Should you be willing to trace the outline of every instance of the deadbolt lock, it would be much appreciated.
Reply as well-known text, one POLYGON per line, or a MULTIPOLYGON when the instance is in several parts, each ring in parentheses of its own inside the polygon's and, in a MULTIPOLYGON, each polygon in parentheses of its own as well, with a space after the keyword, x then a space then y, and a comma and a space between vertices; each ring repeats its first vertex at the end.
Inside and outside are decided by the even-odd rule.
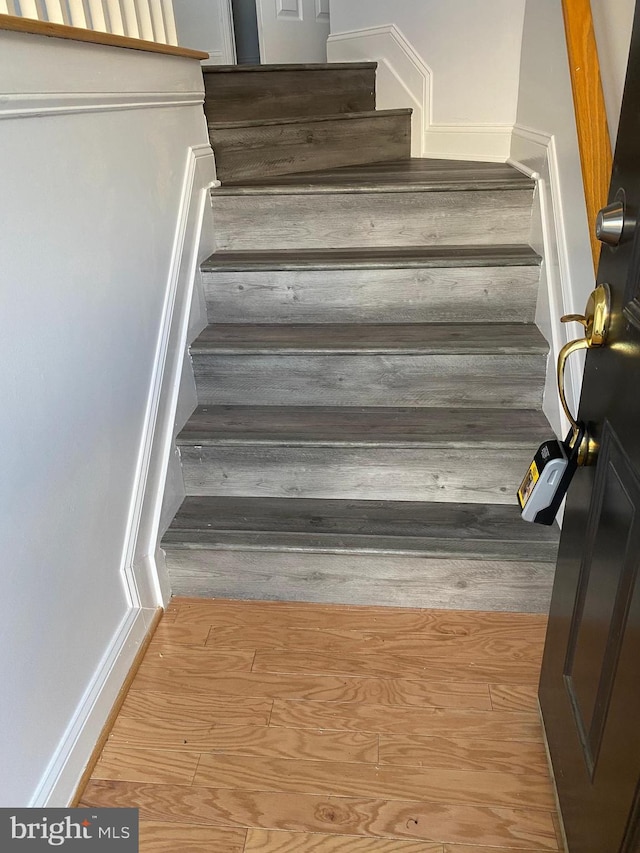
POLYGON ((599 241, 607 245, 615 247, 620 243, 622 238, 625 224, 625 207, 623 201, 617 200, 598 211, 595 229, 596 236, 599 241))

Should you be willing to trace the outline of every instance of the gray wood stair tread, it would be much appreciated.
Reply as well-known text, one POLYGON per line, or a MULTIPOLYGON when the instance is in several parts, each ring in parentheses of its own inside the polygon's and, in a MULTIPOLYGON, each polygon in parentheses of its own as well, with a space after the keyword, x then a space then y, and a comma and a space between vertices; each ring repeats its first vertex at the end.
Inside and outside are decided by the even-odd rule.
POLYGON ((201 266, 202 271, 229 271, 324 269, 426 268, 508 266, 532 266, 540 264, 542 258, 528 245, 506 245, 500 246, 372 247, 366 248, 253 251, 218 251, 205 260, 201 266))
POLYGON ((216 195, 236 195, 261 193, 292 194, 331 192, 388 192, 439 191, 486 189, 497 190, 533 189, 534 182, 508 164, 439 160, 428 158, 408 158, 402 160, 290 174, 270 178, 254 179, 228 187, 220 187, 211 191, 216 195))
POLYGON ((297 63, 285 64, 266 64, 252 65, 248 64, 238 65, 217 65, 203 66, 201 71, 206 74, 257 72, 275 72, 282 71, 286 72, 295 71, 328 71, 362 69, 373 69, 377 68, 377 62, 368 62, 322 63, 313 63, 301 64, 297 63))
POLYGON ((441 323, 436 324, 210 324, 190 347, 193 355, 216 354, 290 355, 297 354, 400 354, 404 355, 463 354, 531 354, 548 352, 548 345, 540 332, 534 324, 495 323, 490 325, 441 323))
POLYGON ((548 437, 549 427, 544 415, 537 410, 514 409, 399 408, 319 406, 210 406, 198 406, 176 439, 179 446, 223 445, 253 443, 301 446, 312 444, 316 446, 455 447, 532 447, 548 437))
POLYGON ((322 115, 299 116, 278 118, 260 119, 253 119, 240 121, 220 122, 208 122, 209 131, 257 127, 319 123, 329 121, 348 121, 366 119, 374 119, 392 116, 409 116, 413 113, 411 108, 350 112, 322 115))
POLYGON ((233 497, 187 497, 163 539, 163 548, 214 548, 333 552, 356 551, 363 553, 380 552, 426 556, 467 557, 478 559, 521 559, 554 561, 559 535, 557 528, 532 525, 522 522, 517 506, 480 504, 398 501, 379 501, 233 497))

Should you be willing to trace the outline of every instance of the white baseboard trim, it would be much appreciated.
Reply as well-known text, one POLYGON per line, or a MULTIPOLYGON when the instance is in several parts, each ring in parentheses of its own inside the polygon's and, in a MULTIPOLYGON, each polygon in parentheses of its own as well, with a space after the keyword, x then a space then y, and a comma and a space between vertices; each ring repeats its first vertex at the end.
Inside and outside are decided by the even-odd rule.
MULTIPOLYGON (((564 225, 563 201, 555 139, 553 135, 517 124, 513 129, 511 155, 507 162, 536 180, 537 186, 534 200, 531 245, 542 257, 541 282, 536 315, 536 322, 549 343, 550 351, 547 368, 543 409, 558 436, 564 438, 569 426, 559 401, 556 379, 556 364, 559 351, 576 330, 559 323, 563 314, 574 312, 570 257, 570 250, 564 225)), ((580 394, 584 361, 576 358, 567 365, 567 398, 572 411, 576 412, 580 394)))
POLYGON ((29 807, 67 807, 73 798, 92 753, 133 664, 137 653, 146 637, 156 610, 132 608, 127 614, 109 646, 76 711, 30 803, 29 807))
POLYGON ((474 160, 489 162, 505 162, 509 156, 511 144, 512 125, 487 125, 459 124, 453 125, 431 124, 425 134, 423 150, 424 156, 436 158, 474 160))
POLYGON ((376 81, 376 104, 378 109, 412 108, 412 156, 424 156, 424 135, 430 124, 431 108, 431 71, 400 30, 394 24, 366 28, 330 35, 327 41, 327 56, 329 62, 356 61, 378 61, 376 81))
POLYGON ((349 31, 330 35, 327 42, 328 62, 378 61, 376 81, 377 108, 382 109, 408 107, 413 109, 411 156, 503 162, 509 157, 512 125, 439 124, 433 120, 433 72, 408 39, 394 24, 349 31))
POLYGON ((204 144, 188 148, 180 207, 178 214, 172 255, 148 401, 128 523, 122 570, 132 607, 154 607, 165 605, 170 593, 168 581, 155 561, 165 485, 174 434, 174 427, 195 282, 199 260, 214 250, 213 233, 202 227, 209 200, 209 188, 215 180, 215 164, 210 146, 204 144))

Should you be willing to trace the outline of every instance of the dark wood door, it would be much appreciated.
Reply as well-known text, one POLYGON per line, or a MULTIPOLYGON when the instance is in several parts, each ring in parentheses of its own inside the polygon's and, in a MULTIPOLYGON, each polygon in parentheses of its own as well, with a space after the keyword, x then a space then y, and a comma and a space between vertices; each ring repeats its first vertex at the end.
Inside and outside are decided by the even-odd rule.
POLYGON ((611 287, 612 315, 605 347, 588 351, 579 415, 600 447, 595 465, 579 469, 570 488, 564 520, 539 695, 570 853, 637 853, 640 849, 640 300, 640 221, 634 229, 633 217, 640 217, 640 15, 636 12, 628 70, 608 201, 625 198, 626 210, 622 242, 615 248, 603 247, 597 278, 611 287))

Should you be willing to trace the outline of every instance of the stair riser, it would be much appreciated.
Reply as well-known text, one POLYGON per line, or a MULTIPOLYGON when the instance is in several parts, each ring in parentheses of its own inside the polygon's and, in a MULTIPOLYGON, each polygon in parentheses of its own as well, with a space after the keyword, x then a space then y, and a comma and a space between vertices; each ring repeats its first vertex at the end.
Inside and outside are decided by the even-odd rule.
POLYGON ((195 354, 193 360, 200 405, 299 405, 449 407, 454 404, 458 407, 491 408, 539 408, 541 404, 546 356, 541 355, 433 355, 419 356, 391 355, 323 356, 228 356, 195 354))
POLYGON ((402 269, 344 269, 239 271, 235 272, 220 271, 203 273, 209 320, 213 323, 332 323, 357 322, 367 323, 472 322, 534 322, 539 276, 539 267, 501 267, 402 269))
POLYGON ((375 68, 305 70, 301 73, 299 69, 272 71, 244 71, 240 68, 231 72, 221 72, 205 73, 205 112, 209 122, 219 122, 294 117, 308 114, 311 102, 314 115, 326 115, 375 110, 375 68))
POLYGON ((167 565, 174 595, 237 599, 306 601, 323 603, 524 612, 548 612, 553 576, 553 564, 496 561, 450 560, 380 555, 353 556, 349 555, 272 553, 245 551, 184 551, 167 549, 167 565))
POLYGON ((368 117, 295 123, 291 124, 254 126, 241 128, 210 128, 210 136, 216 159, 217 177, 223 182, 236 182, 306 171, 402 159, 410 156, 410 115, 380 115, 368 117))
POLYGON ((216 245, 219 250, 240 250, 390 246, 477 245, 521 244, 528 242, 531 211, 532 191, 518 190, 439 192, 313 193, 288 194, 276 193, 227 195, 213 192, 213 205, 216 245))
POLYGON ((530 461, 530 448, 473 447, 461 448, 326 447, 310 446, 295 447, 249 444, 243 445, 180 447, 186 490, 189 495, 321 498, 327 499, 397 500, 513 504, 517 488, 530 461))

